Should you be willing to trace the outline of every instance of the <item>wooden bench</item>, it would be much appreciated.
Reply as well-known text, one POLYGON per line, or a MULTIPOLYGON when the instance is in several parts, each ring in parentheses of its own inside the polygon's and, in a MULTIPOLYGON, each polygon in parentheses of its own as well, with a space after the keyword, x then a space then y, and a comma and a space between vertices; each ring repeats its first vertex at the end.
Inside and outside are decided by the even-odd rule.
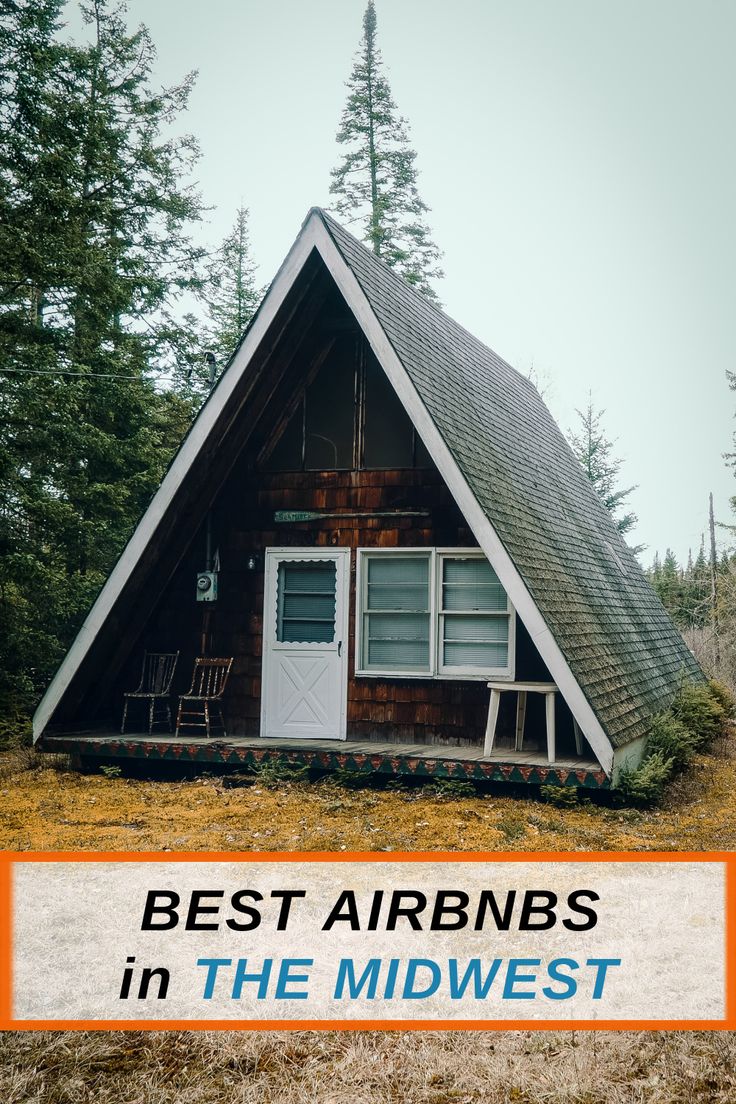
MULTIPOLYGON (((554 763, 556 755, 555 738, 555 695, 558 689, 555 683, 541 682, 488 682, 491 693, 485 737, 484 752, 485 757, 491 756, 495 739, 501 692, 514 690, 517 694, 517 705, 515 739, 515 751, 522 751, 527 697, 528 692, 544 694, 545 698, 547 753, 548 763, 554 763)), ((577 755, 582 755, 583 745, 582 734, 577 721, 573 720, 577 755)))

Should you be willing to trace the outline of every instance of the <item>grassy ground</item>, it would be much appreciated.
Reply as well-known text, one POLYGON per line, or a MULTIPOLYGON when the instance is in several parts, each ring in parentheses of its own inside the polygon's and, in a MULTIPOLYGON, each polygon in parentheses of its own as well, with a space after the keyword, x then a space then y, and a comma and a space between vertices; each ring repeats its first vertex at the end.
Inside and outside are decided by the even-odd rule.
MULTIPOLYGON (((468 1033, 320 1032, 278 1033, 65 1032, 5 1033, 0 1044, 0 1098, 7 1104, 256 1104, 558 1104, 731 1104, 736 1098, 736 1035, 729 1033, 655 1032, 651 1033, 507 1032, 468 1033)), ((736 753, 732 741, 697 759, 693 769, 671 786, 662 806, 654 810, 617 809, 593 804, 560 810, 533 798, 497 794, 458 798, 418 789, 406 792, 346 789, 331 782, 268 785, 264 779, 234 789, 215 776, 191 780, 148 781, 71 773, 64 765, 22 750, 0 757, 0 849, 178 850, 573 850, 736 849, 736 753)))
POLYGON ((712 754, 699 756, 691 769, 671 786, 662 806, 652 810, 621 809, 594 804, 559 810, 531 794, 519 797, 501 793, 458 798, 416 789, 404 792, 347 789, 328 781, 316 783, 282 783, 271 789, 262 781, 234 787, 215 775, 193 780, 144 781, 73 772, 25 750, 0 758, 0 848, 16 850, 372 850, 699 850, 736 849, 736 753, 733 739, 712 754))
POLYGON ((273 1104, 552 1104, 729 1104, 736 1098, 736 1036, 716 1033, 532 1033, 511 1031, 502 1033, 314 1033, 139 1033, 135 1032, 6 1034, 0 1052, 0 1093, 5 1104, 273 1104))

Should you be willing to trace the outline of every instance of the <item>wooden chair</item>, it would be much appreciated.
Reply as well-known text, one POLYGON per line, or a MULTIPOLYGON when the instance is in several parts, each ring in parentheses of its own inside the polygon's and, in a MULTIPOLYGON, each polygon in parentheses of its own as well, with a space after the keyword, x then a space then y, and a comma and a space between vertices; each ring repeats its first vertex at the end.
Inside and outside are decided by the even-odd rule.
POLYGON ((180 653, 155 653, 145 651, 140 682, 138 689, 124 694, 124 706, 120 733, 124 735, 129 704, 131 700, 149 701, 148 722, 149 737, 157 720, 156 710, 165 710, 169 732, 172 728, 172 720, 169 702, 172 683, 180 653))
POLYGON ((227 735, 225 727, 221 704, 234 658, 210 658, 200 657, 195 660, 191 686, 188 692, 179 698, 176 726, 177 737, 181 727, 204 728, 207 739, 211 734, 211 724, 210 711, 211 707, 217 712, 223 737, 227 735))

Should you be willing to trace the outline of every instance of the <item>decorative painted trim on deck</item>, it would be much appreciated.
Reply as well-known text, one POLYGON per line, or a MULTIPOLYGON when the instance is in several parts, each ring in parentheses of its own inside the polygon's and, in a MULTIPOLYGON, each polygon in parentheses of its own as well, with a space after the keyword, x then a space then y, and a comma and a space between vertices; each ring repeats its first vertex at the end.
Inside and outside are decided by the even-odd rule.
POLYGON ((309 748, 282 749, 233 746, 217 740, 204 742, 159 742, 153 737, 149 740, 76 738, 60 736, 43 739, 38 746, 40 751, 59 752, 90 757, 132 759, 169 763, 223 765, 256 769, 265 762, 275 760, 286 761, 292 765, 328 771, 345 770, 360 773, 484 782, 502 782, 536 785, 554 785, 604 790, 610 788, 610 781, 604 770, 576 769, 498 761, 415 757, 401 754, 344 752, 309 748))

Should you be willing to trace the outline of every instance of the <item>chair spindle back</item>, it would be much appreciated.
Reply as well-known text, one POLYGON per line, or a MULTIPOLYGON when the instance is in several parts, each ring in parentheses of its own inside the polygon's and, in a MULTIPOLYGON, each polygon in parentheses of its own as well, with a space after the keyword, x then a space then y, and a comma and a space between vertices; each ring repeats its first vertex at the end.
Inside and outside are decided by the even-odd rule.
POLYGON ((145 652, 139 692, 149 693, 157 695, 164 695, 169 694, 180 653, 161 653, 145 652))
POLYGON ((234 658, 212 658, 198 657, 195 662, 190 696, 205 697, 211 700, 220 699, 224 693, 232 664, 234 658))

